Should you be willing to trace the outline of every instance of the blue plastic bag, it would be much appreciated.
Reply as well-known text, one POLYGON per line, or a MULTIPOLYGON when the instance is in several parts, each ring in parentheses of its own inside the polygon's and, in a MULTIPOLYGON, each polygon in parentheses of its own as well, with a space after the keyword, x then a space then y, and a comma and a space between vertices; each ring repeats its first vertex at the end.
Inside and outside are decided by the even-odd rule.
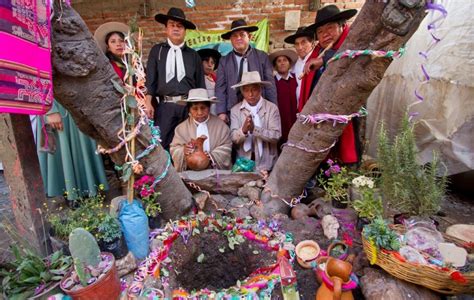
POLYGON ((148 219, 140 202, 134 199, 131 205, 128 201, 122 201, 119 214, 119 218, 128 248, 137 259, 143 259, 149 254, 149 234, 148 219))

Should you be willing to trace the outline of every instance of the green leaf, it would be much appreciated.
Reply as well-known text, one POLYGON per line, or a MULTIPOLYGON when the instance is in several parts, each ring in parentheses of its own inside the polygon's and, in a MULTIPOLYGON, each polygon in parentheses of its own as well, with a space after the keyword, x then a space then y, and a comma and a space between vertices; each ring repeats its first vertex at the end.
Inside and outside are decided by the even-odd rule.
POLYGON ((133 109, 137 108, 137 102, 134 96, 128 95, 126 97, 126 102, 127 106, 133 109))
POLYGON ((233 242, 229 242, 229 248, 232 250, 236 249, 234 247, 234 243, 233 242))
POLYGON ((197 258, 197 262, 200 263, 202 263, 204 259, 204 255, 202 252, 197 258))
POLYGON ((200 230, 198 228, 194 228, 192 234, 193 236, 197 234, 200 234, 200 230))
POLYGON ((225 247, 222 247, 218 249, 220 253, 224 253, 225 251, 225 247))
POLYGON ((33 277, 29 277, 21 281, 23 283, 38 283, 38 285, 41 281, 41 278, 39 276, 35 276, 33 277))
POLYGON ((162 268, 161 270, 161 274, 166 277, 169 277, 169 272, 166 268, 162 268))
POLYGON ((119 93, 124 94, 125 94, 125 90, 124 90, 123 86, 116 81, 112 79, 111 80, 112 82, 114 87, 119 93))

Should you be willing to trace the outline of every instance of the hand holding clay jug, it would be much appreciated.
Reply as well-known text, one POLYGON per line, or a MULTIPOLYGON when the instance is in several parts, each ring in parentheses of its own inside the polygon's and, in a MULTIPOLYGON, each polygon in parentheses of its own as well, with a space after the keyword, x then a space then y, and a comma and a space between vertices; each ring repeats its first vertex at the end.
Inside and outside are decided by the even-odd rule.
POLYGON ((203 144, 204 142, 207 138, 204 134, 196 139, 191 139, 191 144, 193 145, 194 151, 190 154, 186 156, 186 162, 188 169, 198 171, 204 170, 208 168, 210 162, 209 158, 203 150, 203 144))

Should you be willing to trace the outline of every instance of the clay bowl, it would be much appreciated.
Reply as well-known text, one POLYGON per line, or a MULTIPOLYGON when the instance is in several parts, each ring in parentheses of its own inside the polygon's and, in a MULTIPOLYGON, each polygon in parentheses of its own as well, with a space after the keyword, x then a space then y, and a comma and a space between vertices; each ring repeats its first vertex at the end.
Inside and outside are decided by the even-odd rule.
POLYGON ((320 253, 320 246, 315 241, 309 240, 304 240, 299 243, 296 247, 295 251, 297 258, 297 260, 301 267, 308 269, 312 267, 311 263, 314 262, 319 255, 320 253))

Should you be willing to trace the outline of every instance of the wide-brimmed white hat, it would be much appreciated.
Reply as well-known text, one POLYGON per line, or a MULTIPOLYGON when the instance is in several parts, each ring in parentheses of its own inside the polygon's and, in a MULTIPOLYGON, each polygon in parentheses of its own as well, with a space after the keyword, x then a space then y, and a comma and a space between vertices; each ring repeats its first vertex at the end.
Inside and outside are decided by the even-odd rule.
POLYGON ((274 65, 275 59, 281 56, 284 56, 288 58, 290 62, 290 65, 293 66, 296 62, 298 58, 298 56, 296 52, 292 50, 288 49, 281 49, 273 52, 269 55, 269 58, 272 64, 273 65, 274 65))
POLYGON ((105 54, 107 50, 107 47, 105 39, 107 35, 111 32, 121 32, 125 35, 127 34, 129 30, 129 26, 123 23, 117 22, 109 22, 101 25, 97 28, 94 34, 94 38, 101 49, 105 54))
POLYGON ((207 90, 203 88, 196 88, 198 89, 193 89, 189 90, 187 99, 179 101, 178 102, 184 103, 188 103, 207 102, 215 103, 219 102, 216 97, 209 97, 208 94, 207 90))
POLYGON ((236 88, 248 85, 254 84, 258 84, 268 86, 272 84, 268 81, 262 81, 260 75, 258 71, 252 71, 250 72, 244 72, 242 75, 241 81, 235 85, 231 86, 231 88, 236 89, 236 88))

